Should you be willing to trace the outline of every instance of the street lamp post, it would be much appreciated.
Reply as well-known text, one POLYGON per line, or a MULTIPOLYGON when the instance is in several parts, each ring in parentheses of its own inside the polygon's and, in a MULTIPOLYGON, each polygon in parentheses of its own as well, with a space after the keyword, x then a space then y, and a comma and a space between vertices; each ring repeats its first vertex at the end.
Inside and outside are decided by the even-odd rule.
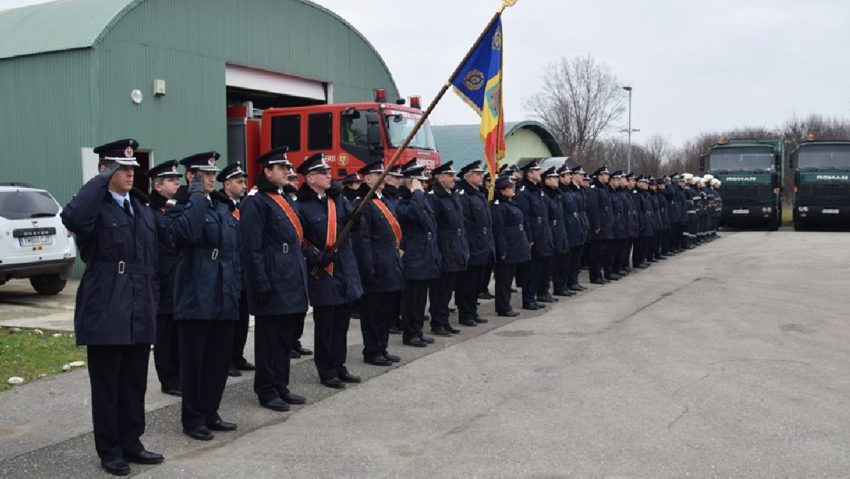
POLYGON ((627 168, 628 172, 632 171, 631 165, 632 159, 632 149, 631 142, 632 130, 632 111, 631 107, 632 103, 632 86, 624 86, 623 89, 627 91, 629 96, 628 117, 628 141, 627 168))

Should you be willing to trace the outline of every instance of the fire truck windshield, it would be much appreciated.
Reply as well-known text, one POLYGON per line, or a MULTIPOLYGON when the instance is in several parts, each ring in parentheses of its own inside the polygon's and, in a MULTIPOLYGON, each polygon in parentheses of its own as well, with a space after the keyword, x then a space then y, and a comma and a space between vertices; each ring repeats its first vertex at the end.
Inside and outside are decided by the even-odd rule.
MULTIPOLYGON (((421 116, 421 114, 407 112, 395 110, 385 110, 385 120, 389 139, 390 147, 395 148, 399 147, 403 142, 421 116)), ((437 150, 430 125, 426 120, 408 146, 412 148, 427 150, 437 150)))

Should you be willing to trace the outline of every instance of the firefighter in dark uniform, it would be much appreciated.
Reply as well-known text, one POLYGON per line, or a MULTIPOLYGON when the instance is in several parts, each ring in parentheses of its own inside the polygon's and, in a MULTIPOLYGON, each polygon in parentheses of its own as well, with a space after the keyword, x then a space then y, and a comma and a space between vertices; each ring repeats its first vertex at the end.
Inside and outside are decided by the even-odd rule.
POLYGON ((567 244, 569 249, 553 273, 553 294, 560 296, 573 296, 576 292, 570 288, 571 269, 573 260, 572 255, 576 248, 583 246, 582 227, 578 211, 578 205, 575 198, 571 193, 569 189, 572 179, 571 169, 565 163, 557 170, 559 177, 558 187, 560 194, 559 199, 562 205, 567 236, 567 244))
POLYGON ((399 198, 397 212, 403 235, 401 249, 406 253, 402 255, 403 272, 406 282, 401 295, 401 308, 403 339, 403 344, 415 347, 424 347, 434 342, 433 338, 424 335, 423 331, 429 284, 441 276, 440 269, 440 257, 437 245, 437 225, 433 210, 423 190, 422 182, 428 179, 424 175, 425 166, 419 166, 410 161, 402 171, 404 177, 402 186, 399 190, 399 198))
POLYGON ((180 185, 179 179, 183 175, 177 170, 177 160, 170 160, 151 168, 148 175, 152 182, 152 191, 149 197, 150 207, 157 220, 158 251, 157 276, 159 287, 159 304, 157 313, 156 342, 154 350, 154 362, 162 392, 171 395, 178 396, 182 395, 181 388, 179 358, 179 342, 176 324, 173 319, 174 287, 174 274, 177 258, 176 248, 167 231, 163 219, 164 212, 176 204, 175 196, 180 185))
POLYGON ((455 172, 452 168, 453 162, 449 161, 432 170, 433 185, 428 195, 428 199, 437 221, 441 276, 432 282, 429 289, 431 328, 433 333, 440 336, 448 336, 461 331, 452 327, 449 322, 449 304, 454 288, 457 274, 466 270, 469 257, 469 247, 464 230, 465 222, 462 203, 454 190, 455 182, 455 172))
POLYGON ((683 215, 684 207, 684 202, 682 201, 679 180, 680 177, 678 173, 673 173, 670 177, 670 181, 662 193, 668 201, 668 211, 670 216, 671 226, 669 241, 672 254, 675 254, 681 251, 681 238, 683 218, 687 214, 683 215))
POLYGON ((492 221, 487 194, 483 187, 484 170, 481 166, 481 161, 475 161, 466 165, 460 170, 461 180, 457 188, 458 197, 462 206, 467 243, 469 247, 469 257, 467 269, 457 274, 455 293, 455 301, 458 311, 459 324, 473 328, 479 323, 487 323, 486 319, 480 317, 477 311, 477 301, 486 268, 494 254, 492 231, 492 221))
POLYGON ((608 187, 608 192, 612 207, 612 212, 614 220, 613 225, 613 239, 610 244, 611 248, 610 255, 610 274, 606 273, 606 278, 614 280, 622 277, 620 273, 622 271, 625 275, 625 265, 620 263, 628 236, 627 206, 624 202, 622 195, 620 195, 621 183, 624 179, 625 175, 622 170, 616 170, 610 175, 608 187))
POLYGON ((625 273, 632 273, 632 260, 637 243, 640 236, 639 210, 638 201, 636 193, 636 184, 635 177, 633 172, 628 172, 625 178, 625 187, 620 190, 627 207, 628 236, 623 253, 622 262, 625 266, 625 273))
POLYGON ((517 265, 531 261, 531 254, 527 236, 525 232, 526 224, 523 212, 513 200, 515 196, 515 184, 510 174, 499 177, 496 181, 494 199, 491 205, 493 222, 493 231, 496 257, 494 269, 495 283, 495 309, 498 316, 507 317, 514 317, 520 315, 511 307, 511 285, 513 281, 517 265))
POLYGON ((687 244, 686 249, 691 249, 695 247, 696 243, 696 232, 697 210, 698 204, 696 198, 698 195, 693 185, 693 174, 685 173, 683 177, 685 181, 685 185, 683 189, 685 196, 685 205, 687 216, 687 221, 685 227, 685 235, 687 239, 687 244))
POLYGON ((588 289, 580 284, 578 280, 584 251, 589 241, 590 236, 589 227, 589 222, 586 209, 586 190, 582 185, 585 179, 586 172, 581 165, 577 165, 569 170, 570 176, 570 183, 567 187, 568 192, 574 200, 576 205, 576 211, 578 216, 580 229, 580 242, 575 246, 571 245, 569 274, 568 277, 568 288, 576 292, 588 289))
MULTIPOLYGON (((479 290, 478 298, 486 300, 495 298, 489 291, 489 287, 493 274, 494 260, 496 259, 492 255, 490 261, 485 265, 483 273, 481 277, 481 284, 479 290)), ((488 171, 484 173, 482 189, 489 199, 489 192, 491 191, 492 181, 491 173, 488 171)), ((489 202, 488 204, 488 211, 489 209, 489 202)))
POLYGON ((652 239, 655 234, 655 219, 656 214, 648 189, 648 178, 642 175, 637 178, 638 193, 639 219, 640 226, 639 231, 640 237, 638 243, 638 247, 633 258, 633 267, 643 269, 649 266, 649 256, 652 243, 652 239))
POLYGON ((543 292, 545 296, 549 296, 549 284, 553 284, 552 295, 559 296, 571 296, 575 294, 566 290, 562 275, 568 271, 569 263, 569 242, 567 230, 567 225, 561 191, 559 187, 560 183, 560 174, 557 166, 552 166, 542 173, 544 197, 548 210, 548 217, 552 232, 554 252, 549 265, 546 270, 546 275, 540 288, 538 295, 543 292), (554 278, 559 278, 558 282, 554 278))
POLYGON ((321 384, 331 388, 343 389, 347 383, 360 383, 360 377, 349 372, 346 366, 347 350, 347 335, 350 323, 352 302, 361 297, 363 290, 354 253, 351 236, 341 244, 338 237, 353 213, 354 205, 337 189, 332 186, 330 170, 321 152, 308 157, 297 169, 304 179, 298 193, 298 206, 305 240, 302 249, 308 267, 308 288, 315 325, 315 363, 321 384))
POLYGON ((256 160, 260 170, 256 179, 257 189, 247 196, 242 203, 239 226, 241 263, 244 273, 248 312, 256 318, 254 331, 256 372, 254 379, 254 391, 261 406, 274 411, 288 411, 291 404, 303 404, 307 399, 289 391, 291 350, 295 343, 299 323, 306 313, 308 306, 305 261, 300 251, 301 245, 300 223, 294 208, 281 193, 292 167, 286 156, 287 147, 283 146, 267 152, 256 160))
POLYGON ((524 177, 515 198, 515 202, 522 210, 525 217, 526 227, 526 232, 531 249, 532 260, 518 267, 518 273, 521 277, 522 283, 523 309, 534 310, 543 308, 539 303, 546 302, 555 302, 554 298, 539 289, 549 268, 554 251, 554 243, 544 195, 542 188, 541 169, 539 161, 535 160, 528 163, 522 167, 524 177))
MULTIPOLYGON (((399 192, 399 188, 402 184, 403 178, 402 171, 403 165, 397 162, 385 178, 381 193, 391 209, 394 211, 398 202, 399 192)), ((389 328, 389 334, 402 334, 401 323, 401 296, 399 293, 398 301, 392 304, 394 310, 388 314, 392 317, 389 328)), ((416 163, 416 158, 412 158, 409 162, 416 163)))
MULTIPOLYGON (((249 327, 249 317, 245 285, 243 284, 240 299, 240 306, 239 319, 234 326, 233 343, 231 354, 231 363, 229 369, 229 376, 236 377, 241 375, 241 370, 251 371, 255 369, 253 365, 244 358, 244 349, 247 339, 249 327)), ((232 203, 232 207, 238 220, 240 204, 244 197, 247 186, 245 173, 237 162, 224 166, 215 179, 223 185, 219 192, 223 198, 232 203)))
MULTIPOLYGON (((394 210, 395 201, 388 198, 381 193, 381 184, 370 202, 362 211, 362 215, 359 219, 359 227, 354 239, 354 245, 363 285, 363 295, 360 302, 361 312, 360 324, 364 343, 363 355, 365 363, 380 366, 389 366, 399 361, 401 357, 388 353, 389 330, 393 323, 398 312, 401 291, 405 284, 401 259, 400 245, 402 240, 402 232, 394 210)), ((365 180, 358 201, 363 201, 368 192, 383 172, 383 160, 377 160, 358 170, 365 180)))
POLYGON ((146 450, 139 439, 145 430, 144 404, 150 347, 156 340, 157 286, 155 266, 157 261, 157 222, 152 210, 143 203, 143 196, 133 193, 134 168, 139 166, 134 155, 139 143, 128 138, 94 148, 99 157, 99 174, 83 185, 61 214, 63 224, 75 235, 81 258, 87 266, 77 291, 74 322, 76 345, 87 345, 87 356, 92 395, 92 411, 95 447, 103 468, 112 475, 126 475, 131 471, 128 462, 154 464, 162 462, 163 456, 146 450))
POLYGON ((344 177, 341 182, 343 196, 345 196, 347 200, 353 203, 359 194, 359 190, 364 179, 356 172, 344 177))
POLYGON ((610 244, 613 239, 613 213, 608 191, 609 172, 606 166, 602 166, 591 175, 593 182, 587 193, 587 212, 590 230, 590 243, 588 257, 588 263, 591 283, 598 284, 604 284, 611 281, 602 274, 610 269, 609 257, 610 253, 610 244))
POLYGON ((233 339, 233 327, 239 316, 239 301, 242 283, 239 254, 238 220, 232 203, 215 190, 218 152, 205 152, 184 158, 179 162, 185 167, 189 186, 179 197, 178 204, 165 213, 166 226, 178 249, 178 258, 175 277, 175 319, 178 323, 180 342, 180 360, 183 396, 181 418, 184 433, 193 439, 209 441, 214 437, 211 431, 231 431, 236 429, 236 424, 224 421, 218 411, 228 375, 233 339))
POLYGON ((671 254, 669 244, 669 238, 671 226, 671 220, 669 208, 669 204, 665 191, 669 177, 665 177, 660 179, 656 179, 656 195, 659 201, 661 224, 661 231, 659 239, 660 247, 659 247, 661 259, 667 259, 671 254))

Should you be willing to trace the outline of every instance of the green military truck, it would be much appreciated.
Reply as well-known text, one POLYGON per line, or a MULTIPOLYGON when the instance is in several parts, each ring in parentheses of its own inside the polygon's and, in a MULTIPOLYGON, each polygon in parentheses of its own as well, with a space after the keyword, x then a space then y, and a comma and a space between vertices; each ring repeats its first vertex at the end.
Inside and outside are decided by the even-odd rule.
POLYGON ((741 140, 727 141, 722 138, 711 147, 707 155, 708 165, 705 164, 705 156, 700 163, 700 169, 708 172, 721 181, 721 192, 723 203, 720 225, 735 227, 764 227, 770 230, 777 230, 781 223, 782 211, 782 187, 784 155, 784 144, 782 140, 741 140))
POLYGON ((800 144, 797 150, 792 153, 789 164, 790 169, 795 170, 794 179, 795 189, 793 214, 795 230, 799 231, 811 227, 850 227, 850 141, 819 141, 810 136, 807 141, 800 144))

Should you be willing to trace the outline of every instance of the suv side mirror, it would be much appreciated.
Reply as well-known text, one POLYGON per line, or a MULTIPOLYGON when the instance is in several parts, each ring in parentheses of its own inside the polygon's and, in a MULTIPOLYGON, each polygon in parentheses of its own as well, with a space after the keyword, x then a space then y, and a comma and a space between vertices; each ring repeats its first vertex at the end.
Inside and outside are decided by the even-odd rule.
POLYGON ((379 115, 374 112, 366 112, 367 124, 367 140, 370 146, 379 148, 383 146, 383 140, 381 135, 380 120, 379 115))

